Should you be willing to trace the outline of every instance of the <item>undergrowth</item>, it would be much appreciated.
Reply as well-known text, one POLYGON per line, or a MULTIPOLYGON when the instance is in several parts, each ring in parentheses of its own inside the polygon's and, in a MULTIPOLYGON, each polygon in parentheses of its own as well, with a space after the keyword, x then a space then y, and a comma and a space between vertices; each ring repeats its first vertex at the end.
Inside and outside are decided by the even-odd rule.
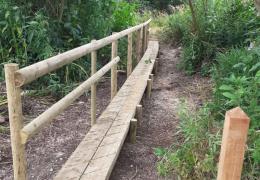
MULTIPOLYGON (((113 32, 117 32, 127 28, 136 24, 136 16, 138 3, 129 3, 125 1, 106 0, 102 1, 91 0, 87 1, 76 1, 70 2, 64 1, 63 5, 60 1, 55 1, 51 3, 41 0, 36 3, 30 0, 25 2, 20 1, 0 0, 0 81, 4 81, 4 73, 3 68, 4 64, 13 62, 19 64, 20 68, 24 67, 60 53, 90 42, 93 39, 100 39, 109 35, 113 32)), ((35 83, 25 88, 27 89, 46 90, 56 96, 61 96, 67 93, 74 85, 90 76, 90 56, 88 55, 67 66, 40 79, 35 83)), ((98 67, 102 66, 110 60, 111 49, 110 45, 98 50, 98 67)), ((127 44, 127 40, 121 40, 119 48, 119 53, 121 57, 121 68, 126 69, 125 62, 127 57, 125 51, 127 44)))
POLYGON ((245 156, 242 175, 242 179, 253 180, 259 179, 260 175, 260 93, 260 70, 259 17, 256 16, 256 11, 252 1, 237 1, 239 0, 227 1, 222 0, 214 1, 200 1, 193 3, 197 25, 195 27, 190 8, 188 5, 182 10, 170 16, 165 31, 165 39, 171 39, 175 43, 179 43, 183 48, 180 67, 185 70, 188 74, 199 73, 211 76, 213 87, 212 99, 199 110, 192 112, 184 105, 179 112, 180 123, 178 136, 183 140, 178 145, 174 144, 170 149, 157 148, 154 153, 161 159, 157 164, 157 168, 160 175, 165 176, 172 174, 177 175, 181 179, 215 179, 217 172, 217 166, 219 155, 224 118, 225 112, 235 107, 240 106, 248 115, 251 119, 245 156))

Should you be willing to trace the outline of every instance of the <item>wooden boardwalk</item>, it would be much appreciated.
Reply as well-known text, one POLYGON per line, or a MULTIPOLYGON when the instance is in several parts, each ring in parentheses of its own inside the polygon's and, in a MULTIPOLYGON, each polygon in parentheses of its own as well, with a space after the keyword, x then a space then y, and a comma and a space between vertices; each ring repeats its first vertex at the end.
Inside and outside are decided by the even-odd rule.
POLYGON ((98 119, 96 124, 92 126, 88 133, 59 172, 55 178, 57 180, 97 180, 109 179, 111 173, 126 137, 130 126, 130 121, 134 116, 136 111, 136 107, 140 102, 146 89, 148 77, 152 72, 159 48, 159 44, 158 41, 149 41, 147 50, 139 63, 118 92, 106 109, 98 119))

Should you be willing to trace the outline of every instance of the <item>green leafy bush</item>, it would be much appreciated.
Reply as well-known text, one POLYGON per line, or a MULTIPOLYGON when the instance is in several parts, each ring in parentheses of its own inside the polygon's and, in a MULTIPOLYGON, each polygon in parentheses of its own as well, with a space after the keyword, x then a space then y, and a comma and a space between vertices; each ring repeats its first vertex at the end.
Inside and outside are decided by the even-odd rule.
POLYGON ((216 62, 211 72, 214 86, 213 97, 212 101, 205 105, 197 112, 192 113, 182 106, 179 114, 180 122, 180 130, 183 141, 180 146, 175 146, 163 155, 162 161, 158 162, 158 172, 162 175, 166 175, 175 171, 180 177, 188 179, 203 179, 203 177, 210 177, 207 179, 212 179, 216 178, 218 155, 219 157, 221 128, 223 130, 223 125, 225 112, 232 108, 239 106, 247 113, 251 120, 247 143, 248 147, 246 151, 242 175, 243 179, 255 180, 260 176, 259 172, 260 168, 260 135, 259 131, 260 127, 260 95, 259 91, 260 87, 260 66, 259 62, 260 54, 260 48, 255 48, 248 50, 243 48, 239 49, 233 49, 225 53, 220 53, 217 55, 216 62))
MULTIPOLYGON (((111 34, 114 31, 120 31, 136 23, 135 19, 137 7, 136 3, 129 3, 125 1, 106 0, 102 1, 91 0, 85 1, 75 1, 71 2, 59 0, 55 0, 50 5, 50 1, 41 0, 36 3, 31 0, 25 2, 17 0, 13 1, 9 0, 0 0, 0 80, 4 80, 3 64, 13 62, 18 63, 20 67, 24 67, 42 60, 54 55, 71 49, 90 42, 93 39, 100 39, 111 34)), ((26 88, 33 89, 45 89, 41 87, 49 87, 48 89, 55 91, 62 91, 64 87, 72 85, 77 82, 85 80, 90 74, 90 57, 86 56, 71 64, 62 68, 56 72, 43 78, 26 88)), ((111 46, 107 46, 98 51, 98 66, 100 67, 110 60, 111 46)), ((121 40, 119 48, 119 52, 122 60, 126 60, 126 54, 125 50, 127 46, 126 40, 121 40)), ((64 94, 62 93, 51 93, 54 94, 64 94)))
POLYGON ((181 67, 187 71, 190 74, 195 72, 206 64, 212 63, 212 59, 214 59, 217 52, 223 52, 233 47, 249 45, 249 41, 257 36, 260 26, 259 19, 256 15, 253 1, 242 1, 238 0, 228 1, 221 0, 213 1, 206 1, 201 0, 193 2, 194 14, 196 22, 192 19, 192 13, 188 6, 186 5, 185 9, 178 13, 170 16, 165 32, 175 42, 181 40, 184 51, 182 58, 181 67))

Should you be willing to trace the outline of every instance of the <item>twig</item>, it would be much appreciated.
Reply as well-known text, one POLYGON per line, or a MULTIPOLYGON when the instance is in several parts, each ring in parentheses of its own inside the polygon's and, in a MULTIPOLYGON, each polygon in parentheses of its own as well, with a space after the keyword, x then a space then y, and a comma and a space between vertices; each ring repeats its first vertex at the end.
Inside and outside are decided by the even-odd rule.
POLYGON ((136 165, 136 171, 134 175, 130 178, 129 179, 129 180, 133 180, 136 176, 138 172, 138 169, 136 165))

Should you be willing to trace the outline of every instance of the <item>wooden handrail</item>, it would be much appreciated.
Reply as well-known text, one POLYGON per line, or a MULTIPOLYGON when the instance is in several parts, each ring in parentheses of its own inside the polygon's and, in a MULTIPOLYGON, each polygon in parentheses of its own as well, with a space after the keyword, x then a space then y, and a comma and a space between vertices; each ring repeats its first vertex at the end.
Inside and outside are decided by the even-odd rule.
POLYGON ((47 124, 49 123, 58 115, 63 111, 73 102, 85 92, 90 89, 91 85, 97 83, 102 76, 111 69, 111 67, 119 62, 120 59, 121 58, 117 57, 111 61, 102 68, 79 86, 63 98, 57 102, 44 112, 24 127, 21 131, 21 138, 22 144, 26 143, 29 137, 30 137, 41 129, 47 124))
POLYGON ((34 64, 23 68, 19 70, 15 73, 16 81, 16 86, 20 87, 31 82, 36 79, 42 76, 62 67, 65 65, 72 63, 74 60, 78 59, 91 52, 99 49, 123 37, 144 27, 150 23, 151 19, 150 19, 144 23, 130 28, 114 34, 110 36, 104 38, 73 49, 65 52, 63 53, 47 59, 34 64))
MULTIPOLYGON (((12 148, 13 164, 14 178, 16 180, 27 180, 25 150, 25 144, 30 137, 31 137, 46 125, 62 112, 74 101, 91 87, 91 124, 94 125, 96 120, 96 84, 101 77, 108 71, 111 69, 111 90, 113 90, 113 98, 117 91, 117 64, 120 59, 117 55, 117 40, 136 31, 137 31, 137 62, 143 54, 142 50, 146 50, 146 47, 148 39, 147 33, 148 29, 147 27, 151 20, 151 19, 143 23, 107 37, 76 48, 55 56, 29 66, 23 68, 19 70, 18 64, 6 64, 5 69, 8 103, 12 148), (92 76, 87 80, 36 118, 24 127, 23 126, 21 95, 21 86, 29 83, 40 77, 60 68, 65 65, 72 63, 75 60, 80 58, 88 53, 92 53, 92 69, 92 76), (96 72, 96 56, 97 50, 109 44, 112 44, 112 48, 111 61, 97 72, 96 72)), ((128 61, 131 61, 132 55, 132 44, 131 39, 128 38, 128 61)), ((132 64, 128 62, 129 73, 132 68, 132 64)))

